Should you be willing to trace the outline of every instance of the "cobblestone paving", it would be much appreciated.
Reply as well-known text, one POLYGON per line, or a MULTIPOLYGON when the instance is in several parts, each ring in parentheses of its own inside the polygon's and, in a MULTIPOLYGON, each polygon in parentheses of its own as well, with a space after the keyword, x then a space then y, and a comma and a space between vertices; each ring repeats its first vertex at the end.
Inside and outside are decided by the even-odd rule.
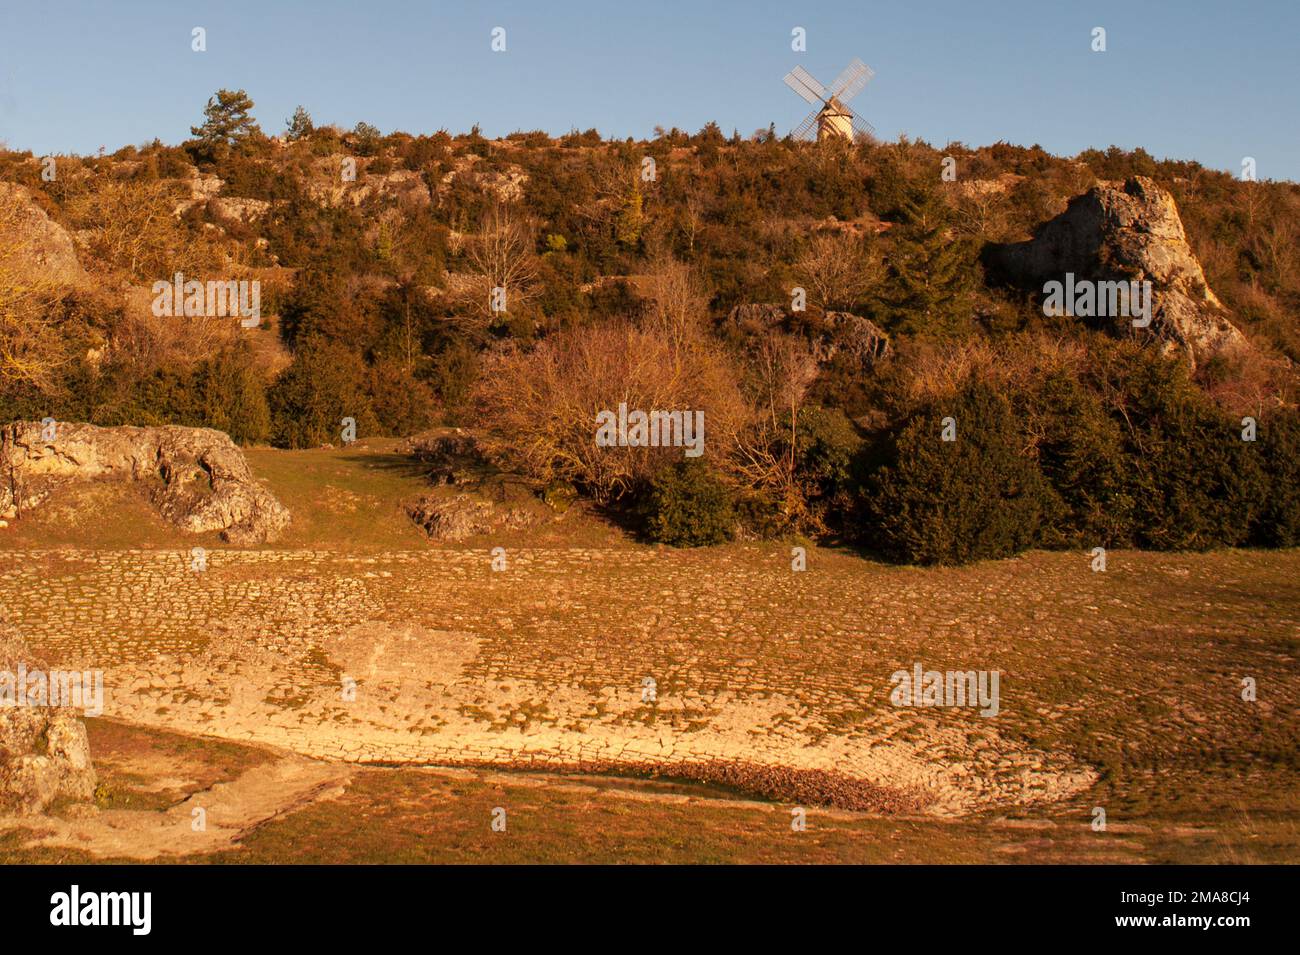
MULTIPOLYGON (((690 553, 646 548, 510 550, 500 572, 484 550, 432 550, 360 556, 325 551, 213 550, 204 572, 191 571, 189 551, 0 551, 0 609, 54 665, 105 670, 105 715, 146 725, 277 745, 312 757, 378 763, 574 765, 729 760, 828 771, 919 794, 938 815, 1041 804, 1078 794, 1096 781, 1096 770, 1064 749, 1036 750, 1025 730, 1091 719, 1098 734, 1213 733, 1238 721, 1238 674, 1294 664, 1300 600, 1277 605, 1278 590, 1300 580, 1298 554, 1111 555, 1108 573, 1091 573, 1086 554, 1039 554, 961 570, 895 569, 836 552, 812 550, 807 571, 791 572, 788 547, 752 545, 690 553), (890 674, 920 661, 926 669, 1000 670, 1001 713, 986 719, 971 708, 909 708, 890 705, 890 674), (1145 726, 1119 725, 1133 692, 1180 700, 1179 686, 1209 680, 1223 685, 1186 706, 1166 707, 1145 726), (655 700, 643 700, 647 678, 655 680, 655 700), (1146 689, 1131 690, 1139 670, 1146 689)), ((1265 719, 1295 721, 1295 679, 1272 685, 1265 719)))

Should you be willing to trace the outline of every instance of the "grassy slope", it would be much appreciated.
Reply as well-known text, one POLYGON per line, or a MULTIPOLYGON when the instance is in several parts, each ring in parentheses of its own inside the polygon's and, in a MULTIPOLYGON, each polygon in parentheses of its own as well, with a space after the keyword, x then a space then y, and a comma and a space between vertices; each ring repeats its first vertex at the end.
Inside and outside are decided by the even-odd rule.
MULTIPOLYGON (((316 805, 255 830, 237 853, 221 853, 211 861, 956 861, 1295 861, 1300 855, 1294 714, 1189 732, 1209 664, 1216 679, 1237 681, 1242 671, 1260 675, 1262 698, 1294 675, 1298 638, 1284 633, 1300 602, 1292 554, 1224 552, 1188 572, 1179 556, 1113 554, 1109 586, 1124 588, 1095 608, 1099 625, 1113 614, 1127 622, 1128 663, 1120 671, 1089 643, 1082 616, 1069 634, 1038 631, 1041 641, 1021 649, 1041 659, 1031 676, 1045 702, 1096 696, 1095 678, 1104 678, 1112 704, 1090 707, 1065 720, 1028 719, 1018 730, 1033 746, 1069 748, 1103 770, 1103 780, 1084 798, 1028 825, 980 818, 956 823, 810 814, 810 832, 790 834, 786 808, 698 798, 688 804, 632 798, 626 782, 604 781, 588 792, 520 776, 446 778, 415 770, 367 770, 340 801, 316 805), (511 807, 511 831, 503 836, 489 831, 486 812, 501 803, 511 807), (1094 834, 1087 825, 1091 805, 1105 805, 1112 821, 1110 833, 1094 834), (1151 619, 1136 633, 1131 628, 1146 619, 1149 606, 1177 606, 1175 619, 1151 619), (1144 733, 1140 748, 1107 734, 1120 725, 1144 733), (1163 701, 1150 691, 1152 680, 1177 684, 1178 696, 1163 701), (1131 561, 1138 576, 1126 583, 1119 572, 1131 561)), ((258 448, 248 453, 255 471, 294 513, 294 525, 276 548, 363 551, 433 548, 403 515, 402 504, 427 489, 420 474, 398 454, 396 441, 367 441, 348 449, 289 452, 258 448)), ((152 513, 140 490, 90 485, 49 504, 3 532, 4 548, 176 548, 221 542, 181 536, 152 513), (81 505, 91 505, 96 519, 86 522, 81 505)), ((140 730, 133 745, 155 751, 163 764, 188 767, 173 774, 204 786, 238 771, 258 750, 140 730)), ((181 799, 189 784, 158 787, 157 777, 112 754, 127 744, 101 728, 94 743, 105 782, 101 805, 148 811, 181 799)), ((605 524, 575 517, 516 536, 521 545, 637 547, 605 524)), ((902 572, 827 553, 847 587, 902 572)), ((74 857, 64 851, 20 850, 18 838, 0 835, 0 861, 53 861, 74 857)), ((996 587, 978 567, 965 572, 972 595, 996 587)), ((681 555, 690 562, 739 559, 740 549, 681 555)))

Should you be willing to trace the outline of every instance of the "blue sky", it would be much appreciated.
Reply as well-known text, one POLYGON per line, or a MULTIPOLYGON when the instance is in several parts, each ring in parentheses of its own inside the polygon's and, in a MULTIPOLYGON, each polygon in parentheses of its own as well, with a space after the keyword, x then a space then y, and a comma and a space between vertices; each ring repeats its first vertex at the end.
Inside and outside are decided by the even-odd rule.
POLYGON ((1245 5, 1218 0, 988 0, 842 0, 744 3, 731 0, 536 0, 514 3, 357 0, 88 0, 0 1, 0 136, 11 148, 80 153, 153 140, 181 142, 217 87, 246 88, 257 104, 255 114, 267 132, 279 132, 296 104, 304 103, 318 123, 367 121, 386 131, 464 131, 477 122, 489 137, 524 129, 598 128, 604 135, 647 137, 658 123, 694 131, 710 119, 746 135, 772 121, 783 134, 808 111, 780 78, 798 63, 827 83, 856 55, 878 75, 853 104, 886 139, 905 134, 937 144, 1038 143, 1059 155, 1115 144, 1237 172, 1243 156, 1256 157, 1260 178, 1300 178, 1300 0, 1259 0, 1245 5), (1091 30, 1099 25, 1107 30, 1107 52, 1091 51, 1091 30), (191 28, 207 28, 207 52, 191 51, 191 28), (791 28, 807 30, 807 53, 791 51, 791 28), (507 52, 491 52, 491 30, 505 27, 507 52))

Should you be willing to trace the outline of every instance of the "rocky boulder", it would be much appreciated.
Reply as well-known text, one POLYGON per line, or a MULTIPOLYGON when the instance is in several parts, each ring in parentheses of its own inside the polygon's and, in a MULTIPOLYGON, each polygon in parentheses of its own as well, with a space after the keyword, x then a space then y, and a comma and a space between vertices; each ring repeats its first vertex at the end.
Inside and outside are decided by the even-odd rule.
POLYGON ((49 217, 27 188, 12 182, 0 181, 0 242, 16 251, 6 259, 5 267, 19 272, 22 278, 28 274, 63 285, 87 286, 90 280, 77 257, 72 237, 63 227, 49 217))
POLYGON ((414 459, 427 468, 429 478, 434 485, 466 484, 483 476, 490 469, 485 452, 476 436, 461 429, 453 429, 443 432, 417 435, 407 441, 405 449, 414 459))
POLYGON ((734 306, 731 310, 726 321, 729 326, 746 335, 761 334, 784 325, 788 315, 787 309, 782 305, 765 303, 744 303, 734 306))
POLYGON ((493 502, 472 494, 462 493, 448 496, 435 493, 424 496, 407 506, 407 514, 431 539, 455 542, 477 535, 526 528, 538 522, 538 516, 525 506, 499 507, 493 502))
POLYGON ((250 198, 226 197, 208 199, 207 208, 221 224, 248 224, 265 216, 272 204, 268 201, 250 198))
POLYGON ((891 350, 888 335, 869 319, 846 312, 830 311, 824 315, 824 330, 821 336, 815 343, 815 351, 819 362, 828 362, 841 353, 849 355, 862 365, 869 366, 888 357, 891 350))
MULTIPOLYGON (((1133 177, 1122 183, 1104 182, 1071 200, 1063 213, 1039 227, 1031 241, 989 245, 984 258, 991 271, 1023 287, 1042 291, 1045 282, 1064 282, 1068 272, 1076 281, 1107 282, 1151 282, 1151 324, 1145 331, 1155 337, 1167 351, 1184 351, 1193 361, 1248 344, 1206 282, 1203 270, 1191 250, 1173 197, 1148 177, 1133 177)), ((1128 321, 1109 321, 1105 326, 1118 332, 1132 327, 1128 321)))
POLYGON ((77 711, 68 706, 31 705, 31 699, 23 700, 16 685, 19 674, 49 673, 48 668, 30 653, 13 628, 0 620, 0 812, 26 815, 42 813, 59 800, 88 801, 93 799, 96 782, 85 727, 77 711))
POLYGON ((20 516, 70 480, 153 481, 152 499, 162 516, 183 530, 194 533, 218 531, 223 539, 242 545, 273 540, 289 523, 290 513, 256 481, 241 450, 224 433, 210 429, 171 426, 103 428, 88 424, 56 423, 48 439, 40 423, 17 422, 0 429, 0 512, 20 516))
POLYGON ((426 496, 407 506, 408 515, 432 539, 451 541, 459 541, 471 536, 491 532, 496 526, 493 503, 476 499, 465 493, 449 497, 433 495, 426 496))

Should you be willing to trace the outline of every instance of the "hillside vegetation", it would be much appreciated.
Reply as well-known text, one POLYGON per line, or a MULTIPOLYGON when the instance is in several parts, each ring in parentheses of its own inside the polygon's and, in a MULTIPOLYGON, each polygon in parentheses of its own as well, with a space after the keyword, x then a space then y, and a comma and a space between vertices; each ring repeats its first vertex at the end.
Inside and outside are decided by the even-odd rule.
POLYGON ((606 141, 594 130, 556 138, 534 131, 502 139, 316 126, 301 108, 278 137, 261 132, 246 94, 221 90, 184 145, 149 144, 91 158, 0 153, 0 418, 217 427, 242 444, 305 448, 338 442, 344 417, 365 437, 406 436, 443 424, 471 427, 494 462, 526 477, 541 494, 580 492, 646 536, 676 544, 711 544, 731 537, 799 534, 854 541, 901 561, 956 563, 1038 547, 1293 546, 1300 537, 1295 361, 1300 361, 1300 187, 1286 182, 1245 182, 1224 173, 1113 148, 1061 159, 1033 146, 858 142, 796 143, 767 131, 727 137, 713 123, 694 134, 662 129, 650 141, 606 141), (1174 198, 1196 260, 1248 347, 1200 358, 1071 315, 1046 315, 1040 295, 985 273, 988 248, 1023 240, 1092 186, 1146 176, 1174 198), (683 460, 682 448, 596 447, 595 414, 620 407, 705 412, 704 454, 683 460), (180 274, 187 280, 260 282, 260 322, 250 329, 228 316, 156 317, 153 286, 180 274), (951 418, 956 440, 940 440, 951 418))

